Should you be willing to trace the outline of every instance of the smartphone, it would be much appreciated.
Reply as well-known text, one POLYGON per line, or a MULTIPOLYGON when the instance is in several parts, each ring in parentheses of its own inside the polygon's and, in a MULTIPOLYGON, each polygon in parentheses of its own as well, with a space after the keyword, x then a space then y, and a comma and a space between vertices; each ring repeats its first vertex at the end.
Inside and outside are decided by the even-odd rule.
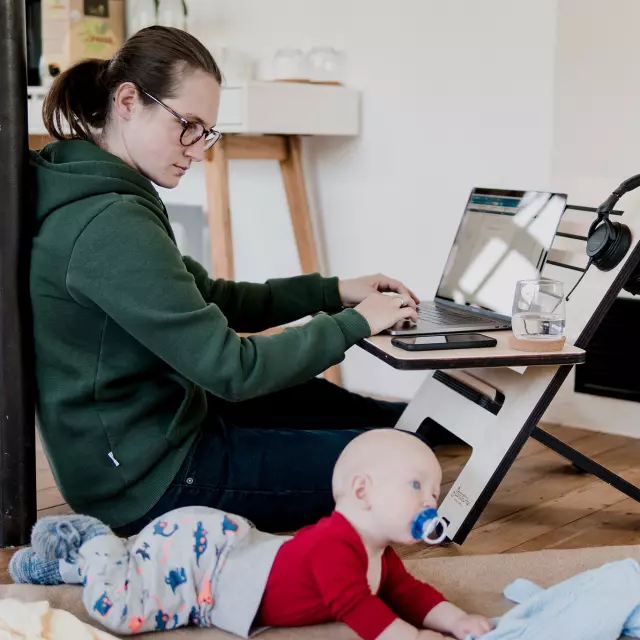
POLYGON ((494 347, 497 343, 496 339, 485 335, 474 333, 464 334, 430 335, 411 337, 400 337, 392 338, 391 345, 410 351, 418 351, 471 348, 488 347, 494 347))

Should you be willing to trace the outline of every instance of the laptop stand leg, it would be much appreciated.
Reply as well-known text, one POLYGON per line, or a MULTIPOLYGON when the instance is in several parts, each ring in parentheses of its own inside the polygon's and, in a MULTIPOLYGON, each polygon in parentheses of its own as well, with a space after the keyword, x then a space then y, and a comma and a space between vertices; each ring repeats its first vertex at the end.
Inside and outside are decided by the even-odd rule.
POLYGON ((536 426, 531 434, 531 437, 568 460, 579 470, 584 473, 588 473, 609 484, 629 497, 640 502, 640 488, 629 482, 562 441, 536 426))

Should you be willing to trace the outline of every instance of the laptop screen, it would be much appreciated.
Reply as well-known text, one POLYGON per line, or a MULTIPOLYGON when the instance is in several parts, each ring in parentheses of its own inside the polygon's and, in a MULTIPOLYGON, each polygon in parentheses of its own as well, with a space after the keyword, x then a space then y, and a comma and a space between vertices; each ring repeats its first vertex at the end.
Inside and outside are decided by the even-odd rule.
POLYGON ((553 242, 561 218, 566 206, 566 195, 535 191, 519 191, 479 188, 475 188, 471 193, 440 282, 436 297, 459 304, 483 309, 511 318, 515 285, 520 280, 538 278, 553 242))

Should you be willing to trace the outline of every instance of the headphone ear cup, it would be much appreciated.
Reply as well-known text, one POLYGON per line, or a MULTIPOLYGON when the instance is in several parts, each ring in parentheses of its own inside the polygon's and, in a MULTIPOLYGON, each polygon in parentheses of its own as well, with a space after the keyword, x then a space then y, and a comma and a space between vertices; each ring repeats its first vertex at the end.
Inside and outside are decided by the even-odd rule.
POLYGON ((587 254, 597 268, 603 271, 608 271, 614 268, 619 264, 626 254, 631 244, 631 233, 629 229, 626 225, 616 222, 611 222, 608 218, 604 218, 604 224, 595 228, 593 225, 590 229, 587 242, 587 254))
POLYGON ((599 221, 595 221, 591 226, 588 233, 586 252, 594 265, 599 268, 604 257, 607 253, 614 234, 610 221, 606 217, 601 225, 598 224, 599 221))
POLYGON ((604 271, 608 271, 614 268, 620 263, 627 253, 631 244, 631 233, 629 227, 623 224, 616 222, 612 222, 611 225, 613 232, 612 242, 607 248, 606 254, 602 256, 601 261, 600 269, 604 271))

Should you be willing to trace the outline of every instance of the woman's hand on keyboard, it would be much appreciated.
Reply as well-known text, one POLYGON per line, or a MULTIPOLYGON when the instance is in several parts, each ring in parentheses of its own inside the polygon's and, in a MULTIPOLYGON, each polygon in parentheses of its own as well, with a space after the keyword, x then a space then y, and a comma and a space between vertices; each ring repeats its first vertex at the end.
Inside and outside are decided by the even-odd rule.
POLYGON ((371 330, 371 335, 375 335, 387 329, 400 322, 407 320, 417 322, 417 312, 414 306, 402 306, 406 303, 400 295, 395 296, 383 295, 379 293, 373 293, 354 308, 367 320, 371 330))
POLYGON ((363 301, 372 294, 385 292, 394 293, 402 296, 406 306, 415 306, 419 301, 413 292, 401 282, 382 274, 373 275, 350 279, 340 280, 338 284, 340 296, 342 303, 345 307, 354 307, 363 301))

